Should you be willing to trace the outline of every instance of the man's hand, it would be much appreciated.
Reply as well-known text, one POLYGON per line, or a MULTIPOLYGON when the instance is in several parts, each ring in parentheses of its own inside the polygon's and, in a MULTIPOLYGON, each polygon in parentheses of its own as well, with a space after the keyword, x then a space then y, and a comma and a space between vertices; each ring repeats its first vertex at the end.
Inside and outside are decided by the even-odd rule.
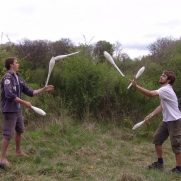
POLYGON ((24 101, 23 104, 28 108, 32 109, 31 106, 32 106, 31 102, 24 101))
POLYGON ((136 77, 135 75, 132 81, 130 78, 129 80, 132 84, 135 88, 137 84, 136 77))
POLYGON ((28 102, 17 97, 14 99, 14 103, 15 102, 22 104, 28 108, 31 108, 32 105, 31 102, 28 102))
POLYGON ((54 86, 52 85, 46 85, 48 86, 35 90, 33 90, 33 95, 34 95, 44 92, 50 91, 54 89, 54 86))
POLYGON ((149 121, 154 115, 155 114, 151 113, 150 114, 146 116, 144 120, 145 120, 145 122, 149 121))
POLYGON ((54 88, 54 86, 52 85, 47 85, 47 86, 43 88, 43 90, 44 92, 53 90, 54 88))

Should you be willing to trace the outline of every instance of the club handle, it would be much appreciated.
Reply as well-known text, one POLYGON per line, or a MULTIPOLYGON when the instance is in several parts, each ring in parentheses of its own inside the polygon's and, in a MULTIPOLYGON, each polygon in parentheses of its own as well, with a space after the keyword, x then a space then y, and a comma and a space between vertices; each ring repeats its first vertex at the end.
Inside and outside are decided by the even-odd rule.
POLYGON ((48 80, 49 81, 50 74, 49 73, 46 81, 45 88, 48 84, 48 80))
POLYGON ((123 77, 124 77, 124 75, 120 70, 114 62, 113 64, 114 66, 123 77))
POLYGON ((132 85, 132 83, 130 83, 130 85, 126 88, 129 89, 132 85))

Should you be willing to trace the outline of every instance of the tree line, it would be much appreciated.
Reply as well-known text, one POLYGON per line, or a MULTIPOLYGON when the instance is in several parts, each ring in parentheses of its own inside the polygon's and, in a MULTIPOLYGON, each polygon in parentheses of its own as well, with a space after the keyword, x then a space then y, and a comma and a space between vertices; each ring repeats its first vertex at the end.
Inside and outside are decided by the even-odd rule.
POLYGON ((148 45, 149 55, 132 60, 128 55, 122 53, 122 45, 118 42, 112 44, 106 41, 100 41, 94 44, 88 43, 76 45, 69 39, 63 39, 53 42, 45 40, 32 40, 24 39, 17 44, 10 42, 6 44, 1 44, 0 49, 0 72, 1 78, 6 71, 4 68, 4 59, 12 55, 18 57, 20 64, 20 74, 27 82, 33 86, 45 84, 46 77, 48 72, 48 67, 51 57, 70 53, 80 51, 80 53, 57 62, 54 68, 49 82, 55 86, 55 91, 46 97, 39 96, 35 103, 45 110, 52 111, 52 115, 60 115, 62 110, 66 110, 67 114, 79 119, 83 119, 89 117, 99 120, 104 119, 120 120, 125 124, 131 124, 136 122, 141 119, 156 107, 159 103, 159 98, 151 99, 140 94, 132 87, 128 90, 129 81, 137 72, 142 66, 145 66, 145 71, 137 81, 140 85, 150 90, 154 90, 159 88, 158 80, 164 70, 172 70, 176 75, 176 82, 173 87, 179 99, 179 104, 181 104, 181 88, 180 84, 181 80, 181 38, 177 39, 170 37, 163 37, 148 45), (125 75, 124 79, 111 64, 107 61, 103 55, 104 50, 113 55, 114 60, 117 65, 125 75))

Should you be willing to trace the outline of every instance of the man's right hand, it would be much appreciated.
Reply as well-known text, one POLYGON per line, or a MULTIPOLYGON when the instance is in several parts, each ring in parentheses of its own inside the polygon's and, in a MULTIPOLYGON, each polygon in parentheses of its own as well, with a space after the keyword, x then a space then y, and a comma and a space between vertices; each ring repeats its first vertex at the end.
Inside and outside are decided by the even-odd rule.
POLYGON ((24 101, 23 105, 24 104, 27 108, 33 109, 30 107, 32 106, 31 102, 24 101))
POLYGON ((137 84, 136 80, 136 76, 133 76, 135 77, 131 80, 130 78, 129 80, 135 88, 137 84))

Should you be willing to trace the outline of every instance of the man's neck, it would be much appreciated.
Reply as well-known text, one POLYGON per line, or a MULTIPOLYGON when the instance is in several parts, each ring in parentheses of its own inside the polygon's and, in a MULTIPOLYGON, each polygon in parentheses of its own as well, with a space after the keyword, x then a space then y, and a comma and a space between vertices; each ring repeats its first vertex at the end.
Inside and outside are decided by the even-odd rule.
POLYGON ((170 83, 166 83, 161 85, 162 87, 168 85, 170 83))
POLYGON ((15 71, 11 69, 8 70, 16 75, 16 71, 15 71))

